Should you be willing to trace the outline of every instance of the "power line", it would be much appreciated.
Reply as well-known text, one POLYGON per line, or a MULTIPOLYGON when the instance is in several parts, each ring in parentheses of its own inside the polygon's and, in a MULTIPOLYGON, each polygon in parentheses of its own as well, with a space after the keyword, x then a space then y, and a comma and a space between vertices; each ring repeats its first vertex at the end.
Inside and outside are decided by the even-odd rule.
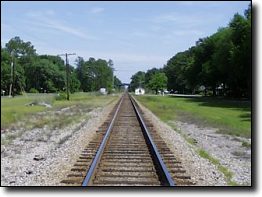
POLYGON ((68 56, 73 55, 77 55, 74 53, 70 53, 72 54, 64 53, 66 54, 61 54, 57 56, 66 56, 66 86, 67 96, 67 100, 69 100, 69 69, 68 56))

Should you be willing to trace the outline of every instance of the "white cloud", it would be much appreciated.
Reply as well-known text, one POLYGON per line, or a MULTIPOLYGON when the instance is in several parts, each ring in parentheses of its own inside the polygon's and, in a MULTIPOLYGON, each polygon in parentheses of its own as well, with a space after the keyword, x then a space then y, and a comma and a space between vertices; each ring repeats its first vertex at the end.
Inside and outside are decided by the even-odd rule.
MULTIPOLYGON (((49 30, 55 30, 61 32, 68 33, 83 39, 88 40, 96 40, 97 38, 93 36, 89 35, 85 32, 82 31, 78 29, 68 25, 63 21, 59 20, 55 18, 55 13, 51 10, 48 10, 44 11, 40 11, 28 12, 26 15, 31 19, 26 22, 28 23, 35 26, 39 28, 40 27, 49 28, 49 30)), ((40 28, 39 31, 42 31, 40 28)), ((43 29, 46 30, 48 29, 43 29)))
POLYGON ((97 14, 103 12, 105 9, 101 7, 93 7, 90 11, 90 13, 97 14))

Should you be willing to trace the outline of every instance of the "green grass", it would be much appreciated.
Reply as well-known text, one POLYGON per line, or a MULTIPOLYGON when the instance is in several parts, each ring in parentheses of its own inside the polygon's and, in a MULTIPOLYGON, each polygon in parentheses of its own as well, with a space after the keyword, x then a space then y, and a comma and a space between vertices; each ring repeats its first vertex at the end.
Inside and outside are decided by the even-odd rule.
MULTIPOLYGON (((67 107, 77 106, 78 108, 85 109, 89 109, 104 106, 111 103, 118 98, 118 96, 106 95, 100 95, 93 93, 75 93, 70 96, 70 101, 64 100, 56 100, 54 94, 28 94, 25 96, 18 96, 11 98, 6 97, 1 99, 1 128, 9 128, 15 123, 22 120, 28 120, 38 112, 54 110, 53 111, 61 109, 67 107), (47 108, 43 106, 26 106, 26 104, 30 103, 36 101, 44 101, 52 105, 52 108, 47 108)), ((56 121, 50 120, 46 117, 38 120, 33 127, 42 127, 43 125, 50 124, 53 122, 55 126, 62 127, 68 123, 70 123, 74 120, 79 117, 72 118, 68 117, 60 118, 58 123, 54 123, 56 121)))
POLYGON ((251 144, 247 142, 243 141, 242 144, 242 146, 247 148, 251 148, 251 144))
POLYGON ((217 167, 220 172, 224 174, 225 177, 228 185, 233 186, 237 186, 238 184, 236 182, 232 181, 233 174, 229 169, 224 166, 220 164, 219 160, 216 159, 208 154, 205 150, 201 149, 200 150, 199 148, 198 153, 201 157, 206 159, 208 160, 217 167))
POLYGON ((251 111, 250 102, 244 101, 237 101, 203 97, 199 98, 189 98, 169 96, 149 96, 136 96, 136 99, 148 108, 163 121, 167 123, 171 121, 178 120, 197 124, 200 126, 210 126, 218 128, 221 133, 249 138, 251 135, 251 111))
POLYGON ((183 136, 184 139, 190 144, 194 146, 195 145, 198 143, 197 140, 191 137, 190 137, 184 133, 182 132, 181 131, 181 130, 174 125, 173 122, 169 124, 171 125, 169 126, 173 126, 171 127, 176 130, 181 136, 183 136))
POLYGON ((43 106, 26 106, 26 104, 36 101, 44 101, 50 103, 52 103, 54 99, 54 96, 45 94, 45 95, 41 94, 37 95, 31 95, 33 94, 26 96, 19 96, 12 98, 1 98, 1 128, 5 128, 10 126, 13 123, 23 118, 28 115, 31 115, 38 112, 46 110, 47 109, 43 106))
POLYGON ((201 149, 199 149, 198 152, 199 155, 203 158, 207 159, 212 163, 215 165, 219 165, 219 160, 216 159, 210 156, 205 150, 201 149))

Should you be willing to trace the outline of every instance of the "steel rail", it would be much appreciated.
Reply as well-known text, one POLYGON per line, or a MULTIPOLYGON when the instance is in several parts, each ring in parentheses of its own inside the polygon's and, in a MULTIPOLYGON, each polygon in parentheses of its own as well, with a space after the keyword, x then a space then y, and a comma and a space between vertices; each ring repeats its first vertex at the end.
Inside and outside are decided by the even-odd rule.
POLYGON ((145 137, 151 153, 154 156, 152 157, 155 164, 160 173, 159 174, 161 180, 163 185, 170 186, 175 186, 175 183, 170 174, 168 170, 161 157, 160 153, 159 153, 157 148, 153 141, 153 140, 142 117, 139 112, 137 107, 136 106, 136 101, 131 97, 133 96, 129 95, 131 101, 134 108, 144 135, 144 137, 145 137))
POLYGON ((105 147, 107 143, 109 137, 111 133, 112 128, 121 105, 124 97, 124 95, 123 95, 115 113, 111 122, 101 143, 97 152, 94 159, 93 160, 91 165, 86 176, 85 177, 84 181, 82 182, 82 186, 86 186, 90 185, 91 180, 97 167, 99 162, 100 162, 101 158, 102 155, 105 147))

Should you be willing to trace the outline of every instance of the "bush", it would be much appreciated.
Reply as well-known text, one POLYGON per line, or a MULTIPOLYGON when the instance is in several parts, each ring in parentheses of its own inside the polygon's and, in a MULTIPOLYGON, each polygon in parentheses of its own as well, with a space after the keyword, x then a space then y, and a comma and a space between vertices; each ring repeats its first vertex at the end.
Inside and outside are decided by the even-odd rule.
POLYGON ((64 92, 59 92, 55 98, 57 100, 66 100, 67 98, 67 94, 64 92))
POLYGON ((32 87, 29 91, 29 93, 39 93, 39 91, 37 89, 33 88, 32 87))

